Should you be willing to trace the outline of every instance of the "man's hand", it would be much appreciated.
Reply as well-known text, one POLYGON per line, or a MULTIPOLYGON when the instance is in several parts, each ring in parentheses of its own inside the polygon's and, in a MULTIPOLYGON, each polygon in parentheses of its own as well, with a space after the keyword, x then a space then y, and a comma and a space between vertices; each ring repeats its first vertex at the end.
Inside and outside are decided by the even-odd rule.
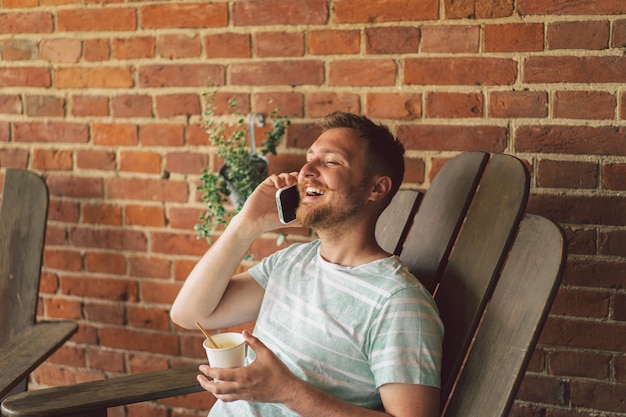
POLYGON ((256 360, 251 364, 243 368, 220 369, 201 364, 199 369, 203 373, 196 378, 204 389, 214 394, 216 398, 226 402, 241 400, 260 402, 285 402, 292 394, 296 384, 302 383, 259 339, 244 330, 243 334, 248 346, 256 353, 256 360), (210 381, 207 376, 220 381, 218 382, 210 381))
POLYGON ((281 188, 297 183, 297 172, 271 175, 260 184, 250 196, 242 208, 241 212, 235 217, 239 220, 243 220, 247 225, 257 224, 257 234, 286 227, 279 221, 276 203, 276 191, 281 188))

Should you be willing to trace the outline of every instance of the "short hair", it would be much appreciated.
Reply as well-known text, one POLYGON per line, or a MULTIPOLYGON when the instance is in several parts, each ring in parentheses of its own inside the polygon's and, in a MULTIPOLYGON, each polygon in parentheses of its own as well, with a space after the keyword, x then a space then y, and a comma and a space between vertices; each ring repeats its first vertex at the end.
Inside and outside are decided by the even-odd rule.
POLYGON ((400 187, 403 181, 404 173, 404 155, 405 149, 402 143, 393 135, 388 127, 380 123, 375 123, 369 118, 363 115, 358 115, 351 113, 336 111, 329 114, 321 121, 320 125, 323 131, 325 131, 335 128, 348 128, 357 130, 360 137, 364 140, 366 147, 366 155, 373 175, 385 175, 390 177, 392 182, 392 187, 389 193, 385 206, 389 203, 400 187))

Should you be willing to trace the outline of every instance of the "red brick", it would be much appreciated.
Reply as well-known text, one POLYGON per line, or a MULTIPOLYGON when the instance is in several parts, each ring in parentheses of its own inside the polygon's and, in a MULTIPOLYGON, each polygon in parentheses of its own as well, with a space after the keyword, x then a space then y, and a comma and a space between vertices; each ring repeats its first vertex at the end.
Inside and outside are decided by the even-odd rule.
POLYGON ((603 186, 608 189, 613 190, 626 190, 626 164, 622 163, 614 163, 610 164, 607 164, 602 167, 603 177, 603 186))
POLYGON ((626 128, 607 126, 577 126, 555 125, 546 125, 542 126, 520 126, 515 133, 515 151, 520 152, 527 152, 601 155, 626 155, 626 128))
MULTIPOLYGON (((66 223, 77 223, 79 220, 80 212, 78 203, 52 197, 49 204, 49 208, 48 217, 50 220, 54 220, 66 223)), ((63 237, 62 243, 66 243, 65 237, 63 237)), ((65 230, 62 231, 65 235, 65 230)))
POLYGON ((10 123, 6 122, 0 122, 0 141, 3 142, 8 142, 10 138, 11 133, 10 132, 10 123))
POLYGON ((83 42, 83 56, 86 61, 91 62, 96 62, 105 61, 110 59, 111 51, 111 47, 108 39, 88 39, 83 42))
POLYGON ((269 32, 259 32, 254 35, 254 42, 255 56, 260 57, 296 57, 304 55, 304 34, 300 32, 273 31, 269 32))
POLYGON ((46 88, 51 86, 51 77, 49 68, 37 67, 19 67, 13 68, 4 66, 3 68, 0 68, 0 85, 7 87, 13 86, 18 87, 44 87, 46 88))
POLYGON ((145 251, 147 247, 146 237, 142 232, 133 230, 107 229, 77 228, 73 228, 70 232, 70 243, 78 247, 89 247, 116 250, 145 251))
POLYGON ((135 352, 128 354, 129 371, 133 373, 142 373, 166 369, 170 366, 169 361, 165 358, 160 357, 149 354, 144 354, 135 352))
POLYGON ((423 26, 421 29, 421 52, 452 53, 477 53, 479 49, 480 28, 478 26, 460 25, 435 25, 431 26, 423 26))
POLYGON ((188 199, 188 190, 187 183, 182 181, 164 180, 133 178, 111 178, 106 180, 106 189, 108 198, 116 198, 133 200, 186 202, 188 199))
POLYGON ((253 100, 252 109, 253 111, 262 113, 268 115, 275 111, 279 114, 283 115, 287 115, 292 118, 297 117, 303 117, 304 113, 304 98, 302 93, 296 92, 260 92, 253 95, 252 102, 253 100))
POLYGON ((426 95, 426 106, 425 113, 428 118, 470 118, 483 117, 483 97, 481 93, 464 93, 442 92, 433 92, 426 95))
POLYGON ((44 302, 44 310, 47 318, 58 319, 58 318, 78 320, 82 319, 82 315, 81 302, 78 300, 74 300, 62 299, 58 297, 47 299, 44 302))
POLYGON ((132 306, 128 308, 128 319, 130 326, 138 328, 145 328, 155 330, 168 331, 170 326, 170 321, 168 311, 162 309, 132 306))
POLYGON ((606 231, 601 231, 599 234, 599 253, 602 255, 615 256, 626 257, 626 234, 624 231, 616 230, 608 230, 606 231))
POLYGON ((98 347, 92 349, 88 349, 86 353, 87 361, 87 366, 91 369, 112 372, 125 372, 125 358, 123 353, 102 350, 98 347))
POLYGON ((617 48, 626 47, 626 20, 618 20, 614 22, 613 38, 613 42, 612 47, 617 48))
POLYGON ((49 175, 46 181, 51 195, 55 195, 67 197, 81 198, 103 198, 103 192, 102 179, 98 178, 93 178, 73 176, 49 175))
POLYGON ((173 173, 192 174, 198 174, 208 165, 208 155, 203 153, 181 152, 175 152, 166 154, 165 169, 169 172, 173 173))
MULTIPOLYGON (((18 168, 25 169, 28 167, 29 153, 26 149, 0 149, 0 166, 4 168, 18 168)), ((1 138, 1 132, 0 135, 1 138)))
POLYGON ((548 96, 546 92, 540 91, 497 91, 490 94, 489 113, 490 117, 507 118, 523 118, 527 117, 540 118, 548 117, 548 96))
POLYGON ((549 404, 565 406, 566 400, 567 384, 560 380, 544 376, 526 374, 524 377, 518 391, 516 398, 523 401, 538 402, 544 404, 549 404))
POLYGON ((617 105, 617 100, 614 94, 609 92, 595 91, 558 91, 554 93, 553 116, 559 118, 582 119, 614 120, 615 112, 617 105))
POLYGON ((82 222, 88 224, 116 225, 118 226, 122 224, 122 210, 119 205, 109 204, 83 204, 82 209, 82 222))
POLYGON ((184 126, 176 124, 150 124, 141 126, 139 135, 142 145, 147 146, 182 146, 184 143, 184 126))
POLYGON ((138 79, 140 87, 172 87, 191 86, 202 87, 206 86, 209 80, 221 80, 223 76, 223 68, 221 65, 201 64, 182 64, 176 65, 172 64, 170 65, 147 65, 139 67, 138 79))
POLYGON ((117 38, 113 39, 112 47, 113 49, 113 57, 116 59, 123 60, 147 58, 154 58, 156 49, 155 38, 151 36, 135 36, 128 38, 117 38))
POLYGON ((148 281, 144 280, 141 287, 141 299, 147 303, 155 303, 167 305, 171 305, 176 297, 181 288, 181 284, 177 282, 148 281))
POLYGON ((41 54, 41 58, 48 61, 54 62, 75 63, 79 62, 81 55, 81 41, 77 39, 43 39, 40 44, 41 54))
POLYGON ((491 152, 503 152, 507 145, 507 129, 503 127, 493 126, 456 126, 444 125, 409 124, 405 125, 399 125, 397 129, 397 135, 408 150, 436 150, 465 151, 475 149, 480 149, 491 152))
POLYGON ((514 83, 517 77, 517 63, 512 59, 486 58, 413 58, 405 60, 405 68, 404 83, 409 84, 415 84, 426 85, 430 84, 441 85, 509 85, 514 83))
POLYGON ((478 19, 490 18, 507 17, 513 15, 514 5, 513 0, 446 0, 444 6, 447 19, 459 19, 463 18, 478 19))
POLYGON ((562 161, 539 159, 537 167, 537 184, 539 187, 550 188, 591 189, 597 188, 599 177, 599 169, 596 163, 580 161, 562 161))
POLYGON ((30 12, 26 13, 20 12, 0 12, 0 33, 14 34, 35 33, 52 33, 54 29, 53 17, 52 13, 46 12, 30 12))
POLYGON ((196 3, 194 4, 159 4, 143 6, 140 11, 141 21, 141 27, 145 29, 184 28, 195 28, 222 27, 228 25, 228 5, 225 3, 196 3))
POLYGON ((336 23, 373 23, 395 21, 408 21, 433 20, 439 18, 439 2, 435 0, 414 1, 412 0, 391 0, 378 2, 374 2, 366 0, 337 0, 334 5, 334 15, 336 23))
POLYGON ((36 96, 28 95, 26 98, 26 115, 33 117, 63 117, 65 114, 65 99, 60 97, 48 96, 36 96))
POLYGON ((307 35, 308 52, 313 55, 348 54, 358 54, 360 50, 360 32, 357 30, 311 30, 307 35))
POLYGON ((109 116, 109 98, 104 96, 72 96, 71 101, 71 114, 74 116, 109 116))
POLYGON ((80 271, 82 268, 82 257, 79 252, 72 250, 50 249, 44 249, 44 263, 46 268, 68 271, 80 271))
POLYGON ((61 291, 63 294, 87 298, 95 298, 100 300, 123 301, 136 301, 138 298, 138 286, 136 281, 111 278, 102 278, 91 276, 61 276, 61 291))
POLYGON ((354 113, 360 113, 360 98, 358 94, 347 92, 312 92, 306 95, 306 109, 307 107, 309 117, 323 117, 333 111, 344 111, 354 113))
POLYGON ((580 380, 573 380, 570 382, 571 396, 571 402, 574 407, 585 407, 609 412, 622 413, 626 412, 626 403, 616 399, 621 398, 623 391, 623 387, 618 384, 614 384, 605 382, 580 380))
MULTIPOLYGON (((616 294, 614 297, 613 315, 613 319, 621 321, 626 321, 626 295, 622 294, 616 294)), ((626 368, 623 369, 626 370, 626 368)))
POLYGON ((203 126, 197 123, 194 123, 187 126, 186 133, 186 143, 189 145, 204 146, 208 145, 209 141, 207 132, 203 126))
POLYGON ((621 107, 620 117, 622 120, 626 119, 626 92, 622 92, 621 95, 621 103, 620 107, 621 107))
POLYGON ((518 12, 522 15, 548 15, 552 14, 557 15, 593 15, 597 14, 601 15, 610 14, 622 14, 626 13, 626 4, 620 0, 608 0, 600 2, 592 0, 586 0, 562 3, 557 1, 533 0, 519 0, 517 6, 518 12))
POLYGON ((535 52, 544 50, 544 28, 542 23, 512 23, 510 24, 486 25, 483 29, 483 40, 485 52, 535 52))
POLYGON ((165 34, 157 37, 156 42, 156 48, 161 57, 172 59, 198 57, 202 54, 202 47, 200 39, 198 35, 170 34, 172 35, 165 34))
POLYGON ((62 364, 79 367, 85 367, 85 350, 86 349, 74 346, 71 347, 66 344, 59 348, 50 358, 48 362, 58 364, 62 364))
POLYGON ((177 281, 184 281, 195 266, 198 261, 184 260, 174 260, 174 279, 177 281))
POLYGON ((189 231, 194 230, 194 226, 198 223, 201 210, 197 208, 185 207, 172 207, 168 210, 169 226, 172 228, 177 229, 181 229, 189 231))
POLYGON ((34 374, 31 375, 36 383, 52 386, 61 385, 67 385, 105 379, 105 375, 101 373, 93 371, 88 371, 80 369, 75 369, 64 366, 56 366, 48 364, 42 364, 37 369, 34 374))
POLYGON ((179 254, 189 256, 200 256, 204 254, 208 248, 207 244, 204 240, 196 238, 195 234, 167 233, 156 232, 152 234, 152 253, 159 253, 168 254, 169 256, 179 254))
POLYGON ((60 143, 87 143, 89 138, 88 135, 88 126, 84 124, 60 122, 26 123, 13 123, 13 133, 15 142, 37 142, 60 143))
POLYGON ((16 115, 22 113, 22 103, 20 95, 14 94, 16 95, 0 95, 0 114, 12 114, 16 115))
POLYGON ((201 111, 200 99, 198 94, 190 94, 182 93, 180 94, 170 94, 160 95, 156 97, 156 111, 158 115, 163 118, 173 117, 182 115, 184 116, 199 115, 201 111))
POLYGON ((92 323, 102 323, 119 325, 123 325, 125 322, 125 308, 123 304, 119 303, 101 303, 103 302, 89 300, 84 303, 84 311, 85 319, 92 323))
POLYGON ((100 335, 101 345, 105 347, 109 347, 131 351, 149 352, 170 355, 179 355, 178 339, 176 335, 163 333, 140 331, 136 331, 123 328, 111 328, 104 328, 100 329, 100 335))
POLYGON ((116 156, 115 152, 102 150, 76 150, 76 164, 77 168, 92 170, 92 169, 99 170, 104 170, 108 171, 115 170, 116 166, 116 156))
POLYGON ((235 26, 256 26, 285 25, 319 25, 327 23, 329 11, 327 2, 324 0, 306 0, 295 2, 287 2, 279 0, 268 0, 264 1, 242 1, 233 3, 232 20, 235 26))
POLYGON ((116 95, 112 101, 113 116, 122 118, 131 117, 142 117, 149 118, 153 117, 153 111, 152 109, 153 105, 151 96, 147 95, 116 95))
POLYGON ((530 199, 528 211, 545 216, 558 223, 580 224, 591 225, 589 224, 604 225, 621 225, 626 224, 626 201, 618 197, 608 196, 583 196, 543 195, 534 196, 530 199))
POLYGON ((409 183, 415 183, 422 184, 425 180, 425 163, 423 159, 418 157, 418 158, 405 157, 405 169, 404 182, 409 183))
POLYGON ((568 245, 568 254, 572 255, 577 254, 591 254, 595 255, 597 252, 596 240, 597 241, 595 229, 584 229, 576 227, 572 228, 565 226, 563 228, 566 234, 568 245))
POLYGON ((59 32, 74 31, 82 32, 95 31, 99 32, 106 31, 133 31, 137 29, 136 21, 137 19, 135 8, 123 8, 94 8, 72 9, 62 9, 57 12, 57 26, 59 32))
POLYGON ((73 152, 68 150, 48 149, 35 149, 33 153, 33 168, 46 171, 51 170, 71 170, 73 167, 73 152))
POLYGON ((328 79, 328 83, 333 86, 388 86, 395 85, 398 68, 396 62, 390 59, 362 59, 360 60, 344 60, 331 62, 328 79), (360 75, 355 78, 355 74, 360 75))
POLYGON ((127 225, 135 225, 157 227, 164 227, 166 224, 164 210, 162 206, 127 205, 125 209, 125 217, 127 225))
POLYGON ((47 245, 67 245, 66 235, 64 227, 60 227, 55 225, 48 225, 46 230, 45 243, 47 245))
POLYGON ((2 4, 3 8, 16 8, 37 7, 39 4, 39 0, 4 0, 2 4))
POLYGON ((619 288, 626 285, 626 278, 623 273, 626 263, 614 261, 596 260, 574 260, 568 262, 563 279, 563 284, 568 285, 574 285, 592 289, 603 288, 611 290, 615 288, 619 288))
POLYGON ((417 53, 419 49, 420 39, 420 29, 417 27, 406 27, 402 26, 396 27, 374 27, 365 29, 366 54, 398 54, 417 53))
POLYGON ((233 64, 230 70, 231 74, 231 85, 321 85, 324 81, 324 63, 320 61, 309 60, 291 61, 283 61, 278 62, 276 61, 269 62, 239 63, 233 64))
POLYGON ((156 278, 165 279, 170 277, 171 263, 169 259, 165 259, 161 257, 134 256, 129 259, 129 274, 134 277, 147 278, 156 278))
MULTIPOLYGON (((106 252, 90 252, 85 255, 85 269, 90 272, 105 273, 105 274, 124 275, 126 272, 126 256, 120 253, 106 252)), ((114 210, 114 217, 120 217, 118 210, 114 210)), ((105 207, 105 211, 110 211, 111 206, 105 207)), ((104 224, 106 222, 100 222, 104 224)))
POLYGON ((94 123, 91 130, 92 140, 95 145, 116 146, 122 146, 137 145, 138 141, 137 126, 130 124, 114 124, 94 123))
POLYGON ((3 61, 22 61, 39 59, 39 49, 38 44, 36 41, 24 39, 7 39, 2 42, 2 47, 1 51, 3 61))
POLYGON ((578 49, 601 50, 608 48, 609 42, 609 21, 577 21, 575 22, 555 22, 548 25, 547 38, 547 48, 553 50, 558 49, 578 49))
POLYGON ((419 119, 422 115, 422 95, 418 93, 366 93, 366 114, 373 118, 394 119, 419 119))
POLYGON ((141 151, 122 151, 120 155, 120 162, 119 166, 121 171, 147 173, 160 173, 162 169, 161 159, 161 155, 155 152, 141 151))
MULTIPOLYGON (((226 32, 228 33, 222 33, 212 34, 205 37, 205 49, 208 58, 246 58, 251 56, 251 42, 249 34, 226 32)), ((218 83, 214 80, 216 84, 218 83)))
POLYGON ((133 69, 129 67, 60 67, 55 70, 54 78, 57 89, 71 88, 130 88, 134 86, 133 73, 133 69))
POLYGON ((626 57, 620 56, 585 56, 581 57, 573 56, 530 56, 523 62, 523 83, 561 83, 565 82, 572 83, 626 83, 626 57))
POLYGON ((608 319, 611 299, 609 292, 602 292, 595 290, 561 288, 558 292, 550 313, 561 316, 590 318, 603 319, 608 319))

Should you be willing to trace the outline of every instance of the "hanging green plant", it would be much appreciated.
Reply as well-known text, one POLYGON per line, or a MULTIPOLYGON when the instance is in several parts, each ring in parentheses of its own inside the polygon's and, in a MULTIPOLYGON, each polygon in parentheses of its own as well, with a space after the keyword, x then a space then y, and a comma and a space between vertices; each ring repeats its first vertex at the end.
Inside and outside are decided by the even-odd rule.
POLYGON ((228 126, 224 120, 216 116, 216 91, 209 94, 203 94, 205 105, 203 116, 204 126, 209 136, 209 142, 216 147, 216 155, 224 163, 218 172, 213 172, 206 168, 202 172, 201 183, 197 188, 201 193, 205 207, 195 228, 199 237, 212 241, 211 237, 216 227, 227 225, 230 220, 241 208, 254 189, 268 176, 268 161, 265 155, 277 153, 277 146, 284 136, 290 121, 287 116, 280 115, 278 109, 274 109, 267 118, 258 113, 250 114, 247 124, 244 116, 239 111, 236 98, 229 98, 228 103, 237 120, 228 126), (259 127, 271 122, 272 128, 264 133, 265 137, 257 154, 254 133, 255 122, 259 127), (236 210, 229 210, 227 206, 230 200, 236 210))

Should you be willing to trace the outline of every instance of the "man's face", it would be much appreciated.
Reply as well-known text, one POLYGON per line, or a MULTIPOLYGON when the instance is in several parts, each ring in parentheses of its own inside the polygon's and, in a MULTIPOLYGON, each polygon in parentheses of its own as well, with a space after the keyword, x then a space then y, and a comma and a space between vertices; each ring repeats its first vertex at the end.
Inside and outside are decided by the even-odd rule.
POLYGON ((297 214, 298 223, 314 229, 327 229, 335 227, 357 217, 364 207, 368 199, 371 186, 371 180, 366 164, 366 155, 363 142, 359 137, 356 130, 345 128, 335 128, 324 132, 309 149, 307 153, 307 162, 301 170, 298 179, 301 201, 297 214))

